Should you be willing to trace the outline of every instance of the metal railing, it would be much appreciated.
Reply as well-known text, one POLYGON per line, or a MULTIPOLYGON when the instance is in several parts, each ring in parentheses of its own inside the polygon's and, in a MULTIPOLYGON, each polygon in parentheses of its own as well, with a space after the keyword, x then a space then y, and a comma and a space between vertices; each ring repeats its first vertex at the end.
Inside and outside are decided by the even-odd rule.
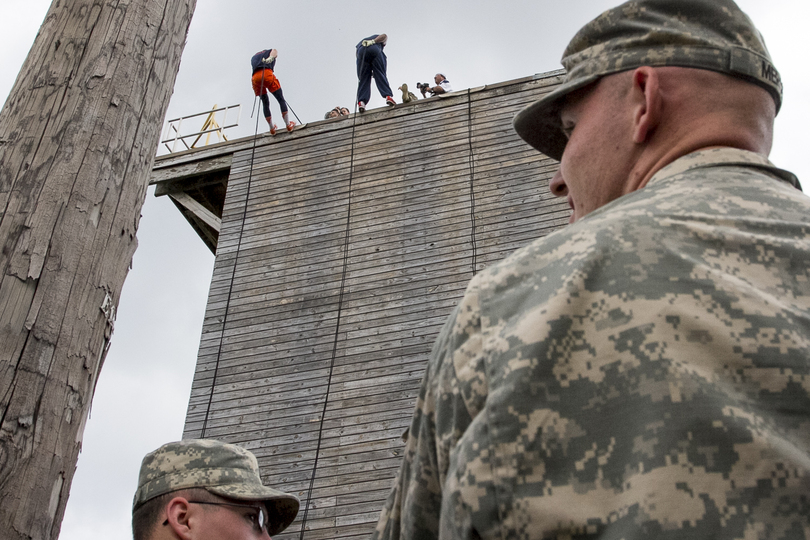
POLYGON ((238 104, 219 108, 215 105, 212 110, 178 118, 168 121, 161 143, 171 153, 175 152, 178 141, 183 145, 185 150, 194 148, 203 136, 206 136, 204 145, 209 144, 211 135, 216 133, 218 141, 228 140, 222 130, 238 126, 242 106, 238 104), (184 123, 188 124, 190 120, 203 116, 207 117, 200 129, 188 134, 182 134, 182 128, 184 123), (236 120, 228 124, 228 117, 229 111, 232 117, 235 109, 236 120), (222 111, 222 119, 221 124, 217 122, 216 115, 222 111), (195 138, 190 146, 185 140, 195 138))

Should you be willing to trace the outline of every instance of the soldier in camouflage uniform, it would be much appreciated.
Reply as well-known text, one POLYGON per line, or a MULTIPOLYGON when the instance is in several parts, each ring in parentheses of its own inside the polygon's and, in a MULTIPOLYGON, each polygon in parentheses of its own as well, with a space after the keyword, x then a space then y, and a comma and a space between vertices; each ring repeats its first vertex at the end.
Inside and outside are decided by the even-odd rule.
POLYGON ((186 440, 166 444, 143 458, 133 505, 133 540, 244 540, 261 538, 265 539, 284 530, 294 519, 300 504, 296 496, 264 486, 261 481, 257 460, 252 453, 235 445, 212 440, 186 440))
POLYGON ((608 11, 581 29, 564 53, 565 83, 517 115, 514 128, 531 145, 562 163, 549 189, 568 200, 573 210, 571 226, 534 242, 474 278, 434 345, 411 424, 403 464, 373 536, 378 539, 520 539, 567 538, 810 539, 810 200, 801 193, 797 178, 769 163, 773 121, 782 99, 781 83, 760 35, 746 15, 730 0, 638 0, 608 11))

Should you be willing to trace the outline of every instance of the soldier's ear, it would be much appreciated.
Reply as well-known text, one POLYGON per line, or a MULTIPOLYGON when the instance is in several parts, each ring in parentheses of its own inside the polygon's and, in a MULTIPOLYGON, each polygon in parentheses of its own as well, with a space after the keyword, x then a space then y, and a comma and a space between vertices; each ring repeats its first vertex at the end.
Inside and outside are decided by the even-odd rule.
POLYGON ((633 114, 633 142, 640 144, 647 142, 659 124, 662 106, 658 71, 648 66, 643 66, 636 69, 632 74, 630 96, 633 114))
POLYGON ((191 540, 192 536, 192 517, 191 506, 185 497, 178 496, 171 499, 166 507, 167 521, 164 526, 171 527, 177 537, 183 540, 191 540))

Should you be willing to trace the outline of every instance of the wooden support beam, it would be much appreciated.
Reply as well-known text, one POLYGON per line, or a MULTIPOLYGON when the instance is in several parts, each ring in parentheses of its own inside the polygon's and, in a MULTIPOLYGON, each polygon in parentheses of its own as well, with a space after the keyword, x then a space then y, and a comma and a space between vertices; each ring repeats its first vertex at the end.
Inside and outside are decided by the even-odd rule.
POLYGON ((218 233, 220 232, 221 224, 221 219, 185 192, 177 192, 168 194, 170 198, 185 208, 199 219, 208 225, 218 233))

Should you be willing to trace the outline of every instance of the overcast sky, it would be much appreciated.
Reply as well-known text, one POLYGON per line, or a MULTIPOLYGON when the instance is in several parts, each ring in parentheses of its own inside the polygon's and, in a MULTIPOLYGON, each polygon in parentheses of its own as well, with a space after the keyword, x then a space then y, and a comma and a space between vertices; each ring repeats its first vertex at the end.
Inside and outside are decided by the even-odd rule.
MULTIPOLYGON (((456 91, 557 69, 564 46, 580 26, 617 2, 603 0, 463 1, 350 2, 343 0, 199 0, 166 119, 197 113, 218 106, 242 104, 240 123, 228 136, 233 138, 253 135, 256 118, 250 119, 253 97, 249 82, 249 60, 253 53, 270 46, 279 50, 276 72, 290 106, 304 122, 319 121, 325 112, 338 104, 353 109, 356 86, 354 47, 359 40, 374 33, 388 33, 388 74, 392 87, 432 80, 433 73, 444 72, 456 91)), ((141 457, 161 444, 181 437, 214 258, 167 198, 155 198, 149 189, 138 234, 140 244, 122 294, 110 352, 100 377, 62 529, 61 540, 129 540, 131 503, 141 457)), ((738 0, 764 35, 785 86, 784 104, 777 120, 772 162, 797 174, 810 191, 810 172, 804 155, 810 142, 810 87, 804 41, 810 9, 808 0, 738 0)), ((0 5, 0 99, 4 102, 49 6, 49 0, 1 0, 0 5)), ((385 106, 374 88, 370 108, 385 106)), ((271 107, 281 126, 277 104, 271 98, 271 107)), ((267 131, 263 119, 259 131, 267 131)))

